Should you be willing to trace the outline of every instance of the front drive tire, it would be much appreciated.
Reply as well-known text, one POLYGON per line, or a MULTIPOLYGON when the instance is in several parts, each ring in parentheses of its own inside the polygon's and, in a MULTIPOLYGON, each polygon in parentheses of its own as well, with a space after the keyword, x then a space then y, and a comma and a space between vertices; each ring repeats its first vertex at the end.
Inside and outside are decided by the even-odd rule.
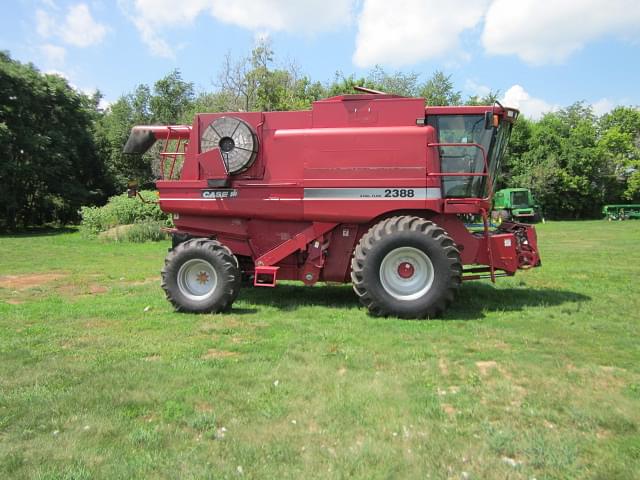
POLYGON ((462 268, 459 251, 451 237, 441 228, 432 222, 419 217, 409 216, 400 216, 387 219, 375 225, 362 237, 355 250, 352 260, 352 271, 351 276, 354 289, 362 304, 375 316, 397 316, 401 318, 433 318, 442 314, 453 300, 461 284, 462 268))
POLYGON ((241 278, 237 260, 229 248, 214 240, 202 238, 194 238, 179 244, 169 252, 165 260, 165 265, 162 271, 162 286, 168 299, 178 311, 198 313, 215 313, 229 310, 239 291, 241 278))

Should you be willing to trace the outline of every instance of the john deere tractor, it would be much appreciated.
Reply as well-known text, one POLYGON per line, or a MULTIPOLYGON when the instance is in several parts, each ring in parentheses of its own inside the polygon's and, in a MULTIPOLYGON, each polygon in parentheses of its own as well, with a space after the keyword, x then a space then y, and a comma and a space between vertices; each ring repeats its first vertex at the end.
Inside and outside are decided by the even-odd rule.
POLYGON ((534 198, 530 190, 523 188, 508 188, 500 190, 495 193, 493 203, 492 218, 493 222, 499 224, 505 221, 529 222, 535 223, 541 220, 540 207, 536 203, 534 198))

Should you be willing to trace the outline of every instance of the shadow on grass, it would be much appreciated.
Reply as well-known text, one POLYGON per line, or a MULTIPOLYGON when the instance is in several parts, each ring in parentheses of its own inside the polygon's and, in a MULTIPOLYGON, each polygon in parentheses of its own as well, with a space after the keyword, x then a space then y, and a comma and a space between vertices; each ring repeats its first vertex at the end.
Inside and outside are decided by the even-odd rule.
POLYGON ((272 306, 280 310, 289 311, 308 306, 318 306, 332 308, 357 308, 359 304, 357 298, 350 285, 325 285, 321 284, 311 287, 307 287, 301 284, 279 284, 276 288, 262 287, 250 287, 241 289, 239 299, 246 301, 251 304, 272 306))
MULTIPOLYGON (((500 311, 504 312, 519 311, 527 307, 537 307, 554 306, 570 303, 578 304, 592 300, 589 296, 571 291, 547 288, 496 288, 489 284, 481 283, 463 284, 456 299, 444 316, 443 320, 476 320, 484 318, 487 313, 500 311)), ((341 309, 350 309, 361 308, 358 300, 350 285, 320 285, 312 287, 305 287, 301 285, 286 284, 273 288, 260 287, 254 288, 245 288, 241 290, 240 299, 256 305, 267 305, 285 311, 294 311, 299 308, 313 306, 341 309)))
POLYGON ((69 226, 63 227, 35 227, 22 230, 10 231, 4 231, 0 230, 0 238, 22 238, 35 237, 52 236, 77 232, 79 227, 69 226))
POLYGON ((507 312, 520 311, 528 307, 537 307, 556 306, 569 303, 576 304, 578 309, 580 304, 592 300, 589 296, 572 291, 548 288, 532 288, 528 287, 516 288, 498 288, 486 283, 471 282, 463 285, 456 299, 444 316, 444 320, 472 320, 481 319, 491 312, 507 312))

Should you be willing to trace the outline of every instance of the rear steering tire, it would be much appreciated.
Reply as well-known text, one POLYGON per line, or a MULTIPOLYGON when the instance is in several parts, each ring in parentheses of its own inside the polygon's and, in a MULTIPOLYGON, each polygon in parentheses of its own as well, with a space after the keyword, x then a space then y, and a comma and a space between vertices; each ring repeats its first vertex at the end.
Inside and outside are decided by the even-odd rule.
POLYGON ((198 313, 216 313, 230 309, 239 292, 241 278, 237 260, 229 248, 214 240, 202 238, 196 238, 180 243, 170 251, 165 260, 165 265, 162 271, 162 286, 168 299, 178 311, 198 313))
POLYGON ((380 316, 394 315, 403 318, 433 318, 442 314, 453 300, 461 284, 462 268, 459 251, 452 238, 448 236, 444 230, 432 222, 419 217, 409 216, 399 216, 384 220, 372 227, 361 239, 355 250, 352 260, 352 271, 351 276, 354 289, 361 302, 373 315, 380 316))

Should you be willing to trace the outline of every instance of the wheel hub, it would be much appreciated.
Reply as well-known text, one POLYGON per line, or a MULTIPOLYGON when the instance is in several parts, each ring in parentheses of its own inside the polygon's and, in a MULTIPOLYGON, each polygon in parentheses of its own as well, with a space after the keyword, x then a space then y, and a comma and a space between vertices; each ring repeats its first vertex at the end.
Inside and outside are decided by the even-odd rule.
POLYGON ((212 295, 218 286, 218 278, 215 270, 209 262, 203 259, 190 259, 183 264, 180 268, 177 275, 177 282, 180 292, 186 297, 192 300, 199 301, 204 300, 212 295))
POLYGON ((417 248, 407 246, 394 249, 387 253, 380 265, 379 273, 381 285, 387 293, 398 300, 405 301, 411 301, 420 298, 430 290, 434 282, 435 272, 432 261, 426 253, 417 248))
POLYGON ((415 271, 414 267, 411 263, 407 262, 402 262, 398 267, 397 271, 399 276, 404 279, 406 279, 410 278, 414 275, 415 271))

